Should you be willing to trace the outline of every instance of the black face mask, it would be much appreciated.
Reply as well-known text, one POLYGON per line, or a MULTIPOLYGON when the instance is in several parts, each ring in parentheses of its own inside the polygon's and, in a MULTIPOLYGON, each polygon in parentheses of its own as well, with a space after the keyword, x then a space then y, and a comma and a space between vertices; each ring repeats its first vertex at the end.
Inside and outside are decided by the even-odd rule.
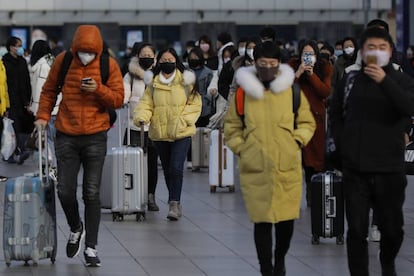
POLYGON ((201 66, 202 65, 201 60, 197 59, 189 59, 188 62, 190 68, 195 69, 201 66))
POLYGON ((150 68, 153 64, 154 62, 154 58, 139 58, 139 65, 140 65, 142 69, 146 70, 150 68))
POLYGON ((256 66, 257 74, 259 79, 263 82, 269 82, 275 79, 276 77, 276 75, 279 69, 279 66, 273 67, 266 67, 256 66))
POLYGON ((167 74, 171 74, 176 68, 176 63, 174 62, 162 62, 164 63, 159 63, 160 69, 163 73, 167 74))

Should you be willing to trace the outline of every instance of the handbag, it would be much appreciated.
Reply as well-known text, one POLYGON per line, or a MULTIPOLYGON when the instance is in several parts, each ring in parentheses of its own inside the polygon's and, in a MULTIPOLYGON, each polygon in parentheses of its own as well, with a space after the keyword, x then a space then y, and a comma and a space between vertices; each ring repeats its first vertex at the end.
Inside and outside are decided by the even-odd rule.
POLYGON ((15 122, 7 117, 3 117, 3 128, 1 140, 1 153, 4 159, 7 160, 12 156, 16 148, 16 137, 15 132, 13 126, 13 122, 15 122))

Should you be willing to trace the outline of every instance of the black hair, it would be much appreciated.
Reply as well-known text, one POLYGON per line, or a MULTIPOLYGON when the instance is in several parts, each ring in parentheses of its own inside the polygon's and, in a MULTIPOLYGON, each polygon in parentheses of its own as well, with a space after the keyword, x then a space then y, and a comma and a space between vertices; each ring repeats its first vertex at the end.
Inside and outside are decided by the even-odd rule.
POLYGON ((197 56, 200 61, 201 64, 204 65, 204 61, 205 61, 202 50, 199 47, 195 47, 191 49, 188 55, 188 59, 192 53, 193 54, 197 56))
POLYGON ((335 50, 334 50, 333 46, 332 46, 328 44, 326 45, 324 45, 321 49, 321 50, 325 50, 329 51, 331 55, 333 55, 335 50))
POLYGON ((30 60, 30 65, 32 66, 40 59, 44 56, 48 54, 52 54, 52 52, 47 42, 43 40, 38 40, 33 44, 32 48, 30 60))
POLYGON ((219 41, 224 45, 232 41, 232 38, 230 34, 226 32, 224 32, 220 33, 217 37, 218 42, 219 41))
POLYGON ((238 39, 240 40, 237 41, 237 47, 240 43, 244 42, 247 42, 248 40, 248 38, 246 37, 242 37, 238 39))
POLYGON ((344 40, 338 40, 335 42, 335 46, 339 45, 343 46, 343 44, 344 40))
POLYGON ((139 47, 138 47, 134 56, 138 56, 140 52, 141 52, 143 48, 147 47, 151 49, 155 56, 156 50, 155 52, 155 48, 151 43, 147 42, 143 42, 141 43, 140 43, 139 47))
POLYGON ((163 54, 168 52, 174 56, 176 60, 176 67, 181 73, 184 72, 185 68, 185 67, 180 60, 174 48, 168 48, 163 50, 162 50, 158 53, 156 61, 156 65, 153 70, 154 75, 158 75, 160 72, 161 71, 160 68, 159 63, 160 65, 160 60, 163 54))
POLYGON ((230 52, 231 59, 233 60, 235 56, 237 56, 238 53, 236 47, 233 45, 229 45, 225 47, 222 52, 222 58, 224 57, 224 53, 226 52, 230 52))
POLYGON ((195 47, 195 41, 191 40, 190 40, 186 42, 185 46, 188 47, 195 47))
POLYGON ((373 38, 378 38, 383 39, 388 42, 389 42, 391 48, 392 46, 393 48, 393 42, 392 38, 388 32, 385 29, 377 27, 373 26, 375 27, 370 27, 366 29, 365 30, 362 34, 360 40, 360 48, 363 48, 363 46, 368 39, 373 38))
POLYGON ((268 26, 266 27, 265 27, 259 32, 259 36, 261 40, 270 39, 272 41, 274 41, 276 37, 276 34, 274 29, 268 26))
POLYGON ((200 37, 198 41, 198 45, 202 44, 201 43, 201 41, 203 41, 210 45, 210 47, 208 51, 209 58, 210 57, 214 56, 216 55, 213 45, 212 47, 212 42, 211 38, 207 35, 204 35, 200 36, 200 37))
POLYGON ((21 42, 21 39, 17 37, 13 36, 9 37, 6 43, 6 48, 9 52, 10 51, 10 47, 13 46, 14 46, 19 42, 21 42))
MULTIPOLYGON (((311 46, 314 51, 316 58, 316 62, 314 65, 313 70, 316 75, 322 80, 325 78, 325 74, 323 73, 322 66, 324 66, 324 60, 320 58, 320 52, 316 41, 312 40, 303 40, 299 48, 299 55, 300 61, 302 60, 302 56, 305 46, 311 46)), ((301 78, 306 76, 302 74, 301 78)))
POLYGON ((255 48, 254 49, 254 60, 256 61, 260 58, 272 58, 280 60, 280 49, 275 42, 271 41, 265 41, 265 42, 257 44, 255 48))
POLYGON ((379 27, 385 29, 388 34, 389 32, 389 27, 388 23, 387 23, 384 21, 380 19, 374 19, 367 23, 367 28, 372 27, 379 27))

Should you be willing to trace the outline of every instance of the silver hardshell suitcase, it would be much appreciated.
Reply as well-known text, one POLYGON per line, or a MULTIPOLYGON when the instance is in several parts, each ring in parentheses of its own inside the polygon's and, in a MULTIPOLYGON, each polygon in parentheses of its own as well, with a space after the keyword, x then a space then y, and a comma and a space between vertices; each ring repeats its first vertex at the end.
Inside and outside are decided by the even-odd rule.
MULTIPOLYGON (((40 259, 50 258, 51 262, 54 263, 56 258, 57 248, 56 216, 55 201, 55 189, 53 181, 50 180, 48 175, 43 175, 42 160, 42 143, 39 135, 38 143, 39 155, 39 172, 28 174, 14 178, 8 180, 5 186, 4 196, 3 233, 3 248, 6 265, 10 266, 12 260, 24 261, 26 266, 31 259, 35 266, 40 259)), ((49 171, 48 162, 45 162, 45 172, 49 171)), ((47 137, 45 137, 45 147, 47 150, 47 137)), ((42 130, 38 128, 39 133, 42 130)))
POLYGON ((209 143, 210 145, 209 137, 210 129, 202 127, 200 127, 196 129, 196 133, 192 138, 191 150, 192 158, 192 167, 193 171, 199 170, 201 168, 208 168, 209 164, 209 143))
MULTIPOLYGON (((119 147, 114 147, 107 153, 104 164, 100 191, 101 193, 101 207, 111 209, 113 221, 117 220, 122 222, 124 215, 136 215, 136 220, 141 221, 145 219, 145 215, 148 198, 147 191, 147 156, 142 147, 130 146, 130 136, 129 121, 125 119, 127 126, 127 145, 121 145, 122 126, 118 129, 119 139, 119 147)), ((144 134, 144 129, 141 125, 141 143, 143 146, 144 134)), ((129 107, 127 114, 129 119, 129 107)), ((117 117, 121 120, 120 116, 117 117)))

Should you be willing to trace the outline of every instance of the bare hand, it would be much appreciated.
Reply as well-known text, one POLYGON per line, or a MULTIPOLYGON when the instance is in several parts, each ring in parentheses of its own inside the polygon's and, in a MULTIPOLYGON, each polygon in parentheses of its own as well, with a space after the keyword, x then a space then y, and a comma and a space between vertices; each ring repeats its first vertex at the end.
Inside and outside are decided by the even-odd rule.
POLYGON ((97 84, 95 80, 93 79, 92 79, 87 82, 83 82, 81 83, 81 87, 80 87, 82 91, 89 92, 95 92, 97 88, 97 84))
POLYGON ((45 128, 47 124, 47 121, 42 119, 37 119, 34 123, 35 126, 38 127, 36 126, 40 126, 43 128, 41 129, 45 129, 45 128))
POLYGON ((218 92, 218 90, 214 88, 212 89, 209 90, 209 91, 211 95, 215 96, 218 92))
POLYGON ((303 62, 299 65, 299 66, 295 74, 296 79, 297 78, 301 78, 300 77, 305 71, 305 66, 303 62))
POLYGON ((306 66, 305 64, 304 69, 307 74, 307 75, 311 76, 313 73, 313 66, 306 66))
POLYGON ((372 79, 377 83, 381 83, 385 77, 386 75, 385 71, 378 65, 376 64, 370 64, 364 67, 364 73, 372 79))

